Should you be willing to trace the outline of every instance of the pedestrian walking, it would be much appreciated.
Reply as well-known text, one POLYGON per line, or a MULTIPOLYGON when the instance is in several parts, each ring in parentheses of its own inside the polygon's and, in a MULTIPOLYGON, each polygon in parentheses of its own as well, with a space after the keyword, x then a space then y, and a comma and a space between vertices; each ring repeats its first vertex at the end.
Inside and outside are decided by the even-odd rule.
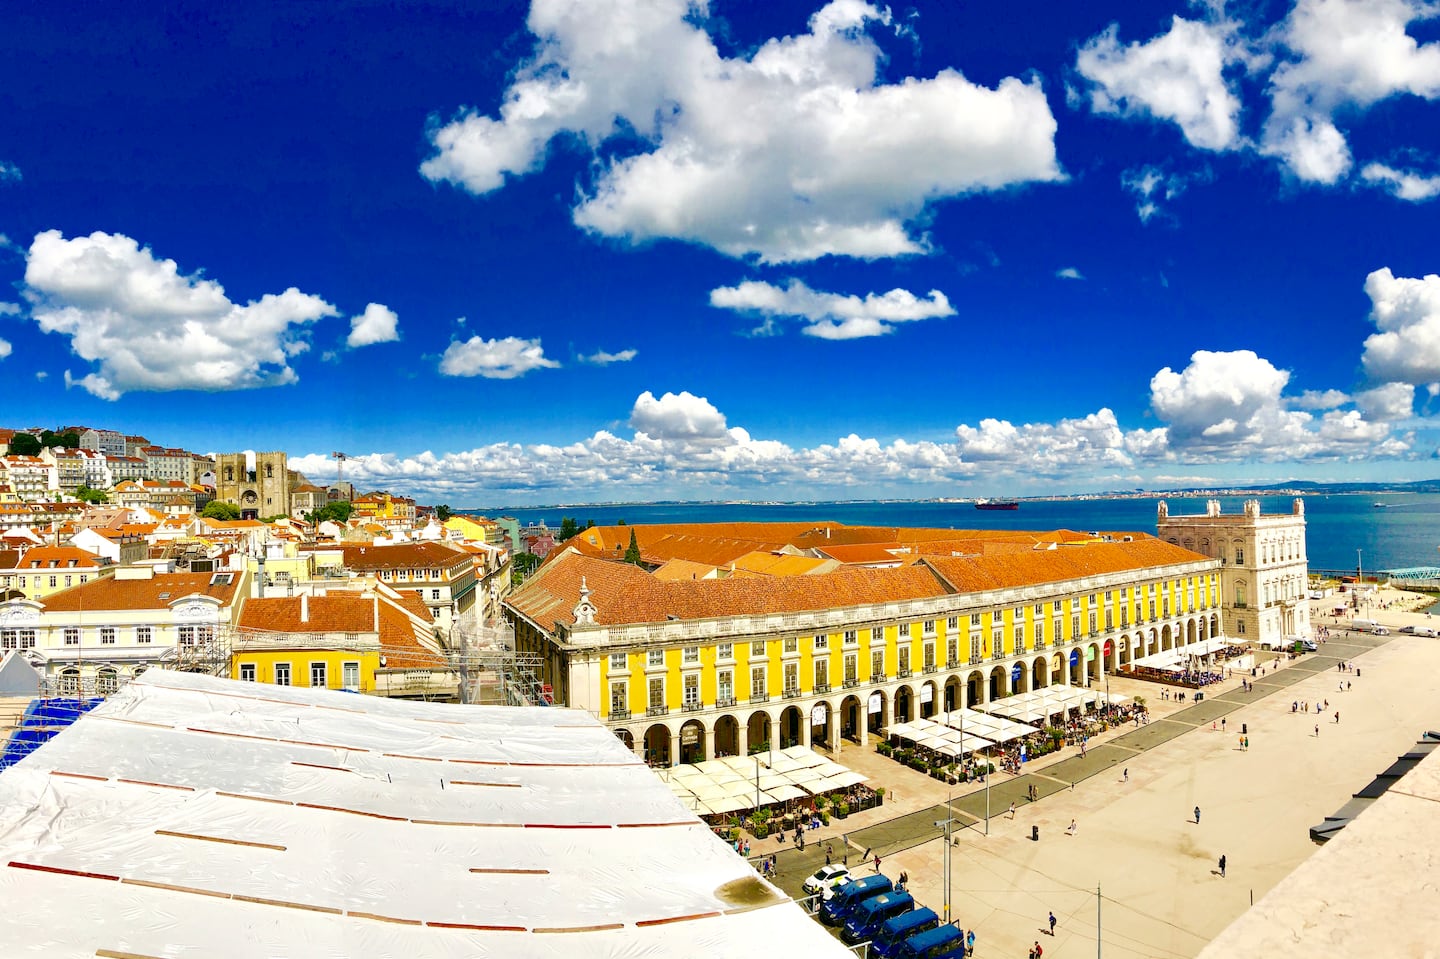
POLYGON ((966 933, 966 940, 965 938, 967 953, 968 953, 973 955, 975 947, 976 937, 975 931, 972 929, 966 933))
POLYGON ((1128 766, 1123 771, 1123 781, 1128 783, 1129 779, 1128 772, 1128 766))
POLYGON ((1201 818, 1201 810, 1198 805, 1194 807, 1194 822, 1199 825, 1201 818))
POLYGON ((832 855, 828 847, 827 847, 825 860, 825 864, 828 866, 832 864, 832 855))
POLYGON ((1226 857, 1223 853, 1219 858, 1218 862, 1219 870, 1221 877, 1224 878, 1226 874, 1226 869, 1227 861, 1226 857))
POLYGON ((1226 729, 1226 718, 1222 717, 1220 721, 1221 725, 1221 730, 1223 733, 1226 729))
POLYGON ((1014 802, 1012 801, 1009 806, 1009 817, 1012 821, 1015 817, 1016 807, 1014 802))
POLYGON ((880 871, 881 863, 881 858, 879 854, 876 854, 874 858, 874 868, 877 875, 880 871))
POLYGON ((1055 929, 1057 921, 1053 911, 1049 911, 1048 918, 1049 930, 1052 937, 1055 935, 1055 929))
MULTIPOLYGON (((1078 825, 1076 820, 1072 818, 1070 823, 1066 830, 1069 835, 1074 836, 1078 830, 1078 825)), ((1053 915, 1052 917, 1052 927, 1053 925, 1053 915)))
POLYGON ((1314 736, 1318 739, 1319 731, 1319 727, 1317 723, 1314 727, 1314 736))
POLYGON ((1337 725, 1340 720, 1338 709, 1334 714, 1334 721, 1337 725))

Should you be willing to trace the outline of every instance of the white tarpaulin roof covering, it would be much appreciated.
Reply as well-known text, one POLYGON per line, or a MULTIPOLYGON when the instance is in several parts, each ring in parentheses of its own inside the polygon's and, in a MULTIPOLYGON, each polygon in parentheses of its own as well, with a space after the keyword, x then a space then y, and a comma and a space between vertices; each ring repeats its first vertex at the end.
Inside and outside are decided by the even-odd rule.
POLYGON ((370 957, 726 957, 752 959, 757 942, 791 955, 848 957, 850 953, 756 873, 677 800, 633 754, 587 713, 568 709, 452 706, 398 702, 328 691, 257 685, 152 669, 0 777, 0 902, 0 956, 200 956, 215 959, 370 957))
POLYGON ((866 777, 831 761, 803 746, 793 746, 783 750, 761 752, 751 757, 728 757, 675 767, 661 771, 671 790, 686 807, 700 814, 708 812, 723 813, 753 809, 756 805, 756 773, 759 772, 760 802, 765 805, 806 797, 848 787, 866 781, 866 777), (717 800, 717 795, 728 795, 726 802, 717 800))
MULTIPOLYGON (((924 718, 918 718, 912 723, 901 723, 888 728, 887 734, 904 738, 937 752, 955 757, 994 745, 994 741, 972 734, 976 731, 967 726, 963 734, 953 725, 949 726, 924 718)), ((951 712, 952 721, 958 722, 960 710, 951 712)), ((1030 733, 1035 731, 1027 728, 1030 733)))

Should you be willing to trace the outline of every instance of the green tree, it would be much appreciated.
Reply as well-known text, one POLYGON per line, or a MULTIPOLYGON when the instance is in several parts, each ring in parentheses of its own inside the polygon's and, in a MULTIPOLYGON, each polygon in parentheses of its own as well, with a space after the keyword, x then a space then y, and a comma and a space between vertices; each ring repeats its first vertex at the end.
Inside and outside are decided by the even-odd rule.
POLYGON ((201 517, 226 521, 239 520, 241 513, 239 507, 233 504, 219 500, 211 500, 200 512, 201 517))
POLYGON ((565 542, 577 535, 581 531, 577 522, 573 517, 563 517, 559 533, 557 537, 557 542, 565 542))
POLYGON ((39 439, 40 445, 47 448, 56 447, 62 447, 70 449, 75 449, 79 447, 79 434, 72 430, 60 434, 49 430, 43 430, 39 439))
POLYGON ((624 556, 624 561, 638 566, 641 561, 641 555, 636 536, 636 532, 632 528, 629 545, 624 556))
POLYGON ((523 578, 529 576, 538 568, 543 560, 539 555, 529 552, 519 552, 512 559, 512 570, 523 578))
POLYGON ((8 445, 9 452, 13 455, 30 456, 36 456, 42 451, 42 445, 39 439, 32 434, 24 433, 17 433, 10 441, 8 445))
POLYGON ((437 521, 443 524, 453 515, 451 508, 446 504, 441 504, 435 507, 435 514, 437 521))
POLYGON ((349 520, 353 507, 348 501, 339 500, 327 504, 314 511, 310 515, 310 521, 315 524, 331 521, 343 524, 349 520))
POLYGON ((108 495, 102 490, 90 488, 84 484, 77 489, 75 496, 83 502, 94 504, 99 504, 108 502, 108 495))

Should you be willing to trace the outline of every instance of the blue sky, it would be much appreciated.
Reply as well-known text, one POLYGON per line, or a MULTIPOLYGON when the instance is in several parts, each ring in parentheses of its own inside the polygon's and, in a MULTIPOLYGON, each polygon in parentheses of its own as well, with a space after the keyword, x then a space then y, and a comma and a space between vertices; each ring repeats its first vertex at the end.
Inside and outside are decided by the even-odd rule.
POLYGON ((951 3, 539 0, 523 3, 106 5, 9 13, 0 44, 0 360, 4 426, 99 424, 202 451, 283 449, 316 480, 334 476, 330 450, 349 452, 347 479, 440 502, 515 505, 579 500, 966 496, 1278 480, 1434 477, 1440 304, 1435 227, 1440 184, 1440 18, 1417 0, 1334 0, 1218 5, 951 3))

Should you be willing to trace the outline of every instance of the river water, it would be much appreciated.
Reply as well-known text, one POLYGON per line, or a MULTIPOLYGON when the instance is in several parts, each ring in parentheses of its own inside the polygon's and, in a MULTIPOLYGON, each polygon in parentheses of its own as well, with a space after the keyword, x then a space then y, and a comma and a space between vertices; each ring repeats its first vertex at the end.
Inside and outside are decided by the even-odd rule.
MULTIPOLYGON (((1156 499, 1090 499, 1054 501, 1023 501, 1017 511, 981 511, 966 503, 849 501, 845 502, 766 504, 742 503, 635 504, 528 508, 475 509, 476 514, 514 516, 526 525, 543 521, 557 530, 564 516, 599 525, 657 523, 735 522, 817 522, 829 520, 847 524, 945 528, 1156 532, 1156 499)), ((1309 567, 1315 570, 1354 570, 1359 562, 1368 571, 1440 564, 1440 494, 1305 495, 1309 567)), ((1204 513, 1206 498, 1167 497, 1171 515, 1204 513)), ((1263 513, 1290 512, 1293 496, 1259 496, 1263 513)), ((1240 513, 1245 497, 1220 497, 1224 513, 1240 513)))

